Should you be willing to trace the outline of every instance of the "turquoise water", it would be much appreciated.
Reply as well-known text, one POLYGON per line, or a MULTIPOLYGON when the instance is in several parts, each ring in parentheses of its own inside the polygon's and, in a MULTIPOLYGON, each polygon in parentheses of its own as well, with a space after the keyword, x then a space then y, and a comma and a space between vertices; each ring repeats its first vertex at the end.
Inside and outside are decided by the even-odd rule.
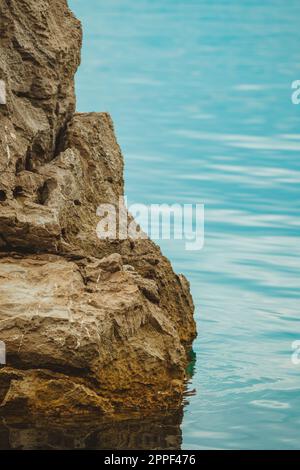
POLYGON ((190 280, 195 302, 199 336, 193 347, 197 357, 194 376, 189 387, 196 390, 185 409, 182 427, 183 449, 300 448, 300 366, 291 362, 292 342, 300 339, 300 160, 300 107, 291 103, 291 82, 300 78, 300 0, 223 0, 71 0, 70 5, 84 24, 85 36, 82 65, 77 76, 78 111, 109 111, 113 118, 126 163, 126 192, 130 201, 148 203, 205 203, 205 248, 199 252, 186 252, 182 242, 161 243, 163 250, 171 259, 176 270, 185 273, 190 280))

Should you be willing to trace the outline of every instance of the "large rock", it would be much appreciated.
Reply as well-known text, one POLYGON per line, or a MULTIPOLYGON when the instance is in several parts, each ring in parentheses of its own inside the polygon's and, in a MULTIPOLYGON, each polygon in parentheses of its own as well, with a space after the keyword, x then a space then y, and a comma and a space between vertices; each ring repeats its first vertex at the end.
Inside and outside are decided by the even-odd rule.
POLYGON ((95 412, 112 415, 125 409, 137 410, 170 409, 180 407, 184 388, 187 352, 195 335, 192 300, 187 279, 174 273, 169 262, 150 239, 134 240, 98 240, 96 229, 99 220, 96 211, 100 203, 118 204, 124 190, 123 177, 123 158, 115 138, 112 121, 107 113, 75 114, 74 75, 80 61, 81 32, 80 25, 69 10, 65 0, 0 0, 0 78, 6 85, 7 103, 0 105, 0 338, 7 348, 7 365, 0 370, 0 408, 2 413, 54 414, 77 414, 95 412))

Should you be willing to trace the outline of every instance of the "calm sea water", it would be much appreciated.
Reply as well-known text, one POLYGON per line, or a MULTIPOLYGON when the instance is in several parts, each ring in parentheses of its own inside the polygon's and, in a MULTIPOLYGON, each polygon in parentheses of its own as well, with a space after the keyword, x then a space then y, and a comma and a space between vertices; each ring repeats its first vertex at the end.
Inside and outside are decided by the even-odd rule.
POLYGON ((148 203, 205 203, 206 213, 205 248, 199 252, 187 252, 183 243, 161 243, 163 250, 171 259, 176 270, 185 273, 190 280, 195 301, 199 336, 194 345, 196 356, 195 374, 189 387, 196 390, 185 409, 182 427, 182 449, 300 448, 300 367, 291 362, 292 342, 300 339, 300 107, 291 103, 291 82, 300 78, 300 4, 299 0, 132 0, 71 0, 69 4, 83 23, 85 34, 82 65, 77 76, 78 111, 109 111, 113 118, 126 163, 126 191, 130 201, 148 203))

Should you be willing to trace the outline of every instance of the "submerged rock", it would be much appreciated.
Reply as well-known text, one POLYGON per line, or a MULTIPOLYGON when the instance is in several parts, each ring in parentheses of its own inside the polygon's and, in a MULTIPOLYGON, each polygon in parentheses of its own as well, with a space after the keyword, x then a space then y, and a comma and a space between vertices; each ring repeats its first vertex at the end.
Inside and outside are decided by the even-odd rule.
POLYGON ((81 27, 70 11, 65 0, 0 0, 0 79, 5 84, 6 102, 0 106, 0 340, 6 343, 7 364, 0 369, 0 414, 59 415, 95 413, 113 415, 125 410, 166 410, 180 407, 184 387, 187 351, 195 335, 194 309, 187 279, 175 275, 169 262, 151 240, 99 240, 96 231, 98 220, 96 210, 101 203, 117 205, 124 191, 122 154, 115 138, 111 118, 105 113, 75 114, 74 75, 80 61, 81 27))

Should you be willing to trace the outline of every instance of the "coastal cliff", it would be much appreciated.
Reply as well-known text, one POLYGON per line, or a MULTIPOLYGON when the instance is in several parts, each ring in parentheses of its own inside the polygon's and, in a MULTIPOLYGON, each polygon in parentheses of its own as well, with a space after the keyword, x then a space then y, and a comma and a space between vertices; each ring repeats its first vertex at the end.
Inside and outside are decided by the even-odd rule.
POLYGON ((112 415, 125 410, 168 410, 180 407, 184 390, 189 348, 196 334, 193 316, 194 308, 187 280, 181 275, 176 275, 158 247, 150 239, 101 240, 97 237, 96 228, 99 221, 96 211, 99 204, 108 203, 118 207, 119 199, 124 194, 123 158, 115 137, 112 120, 107 113, 75 113, 74 75, 79 65, 82 39, 81 25, 69 10, 65 0, 0 0, 0 79, 5 85, 6 99, 0 107, 0 340, 6 344, 7 362, 0 369, 0 414, 61 415, 95 413, 112 415))

